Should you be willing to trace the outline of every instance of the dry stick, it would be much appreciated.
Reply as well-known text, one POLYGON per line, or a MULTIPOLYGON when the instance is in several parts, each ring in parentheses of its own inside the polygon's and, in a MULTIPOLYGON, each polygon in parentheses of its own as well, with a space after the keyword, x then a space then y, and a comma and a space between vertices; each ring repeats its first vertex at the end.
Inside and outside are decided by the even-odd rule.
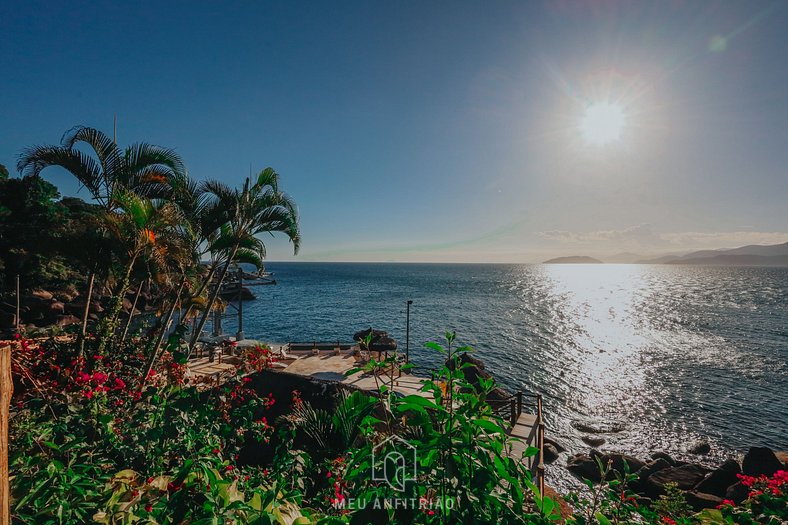
POLYGON ((166 334, 167 329, 170 323, 181 294, 186 282, 186 276, 184 275, 181 281, 180 286, 166 317, 163 321, 161 332, 153 351, 149 363, 141 380, 141 386, 140 391, 142 390, 149 374, 153 367, 157 358, 158 352, 166 334))
POLYGON ((235 258, 240 244, 235 244, 232 251, 224 265, 216 283, 215 288, 211 294, 205 310, 196 328, 191 340, 189 347, 189 353, 191 354, 197 342, 199 335, 203 328, 220 292, 223 281, 230 265, 235 258))
POLYGON ((0 348, 0 525, 10 525, 9 451, 8 441, 11 397, 13 393, 13 383, 11 369, 11 346, 0 348))
POLYGON ((84 353, 84 349, 86 333, 87 324, 91 302, 93 288, 94 286, 95 272, 91 272, 88 283, 88 289, 84 311, 81 325, 81 329, 79 337, 79 347, 78 356, 81 357, 84 353))
POLYGON ((123 343, 127 335, 133 317, 133 313, 136 307, 143 286, 144 280, 141 280, 137 289, 133 303, 131 308, 129 314, 124 330, 122 334, 120 342, 123 343))

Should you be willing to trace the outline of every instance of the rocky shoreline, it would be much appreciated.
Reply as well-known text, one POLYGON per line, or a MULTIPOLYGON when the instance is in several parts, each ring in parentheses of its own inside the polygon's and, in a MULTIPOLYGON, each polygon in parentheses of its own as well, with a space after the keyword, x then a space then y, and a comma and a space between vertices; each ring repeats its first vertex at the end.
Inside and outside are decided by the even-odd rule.
MULTIPOLYGON (((547 465, 564 467, 579 480, 589 480, 595 483, 601 482, 600 464, 609 467, 608 479, 617 471, 623 473, 626 469, 637 476, 629 488, 639 495, 643 503, 648 503, 666 494, 666 485, 673 484, 683 491, 688 504, 696 511, 717 507, 726 499, 739 504, 747 498, 749 491, 739 476, 773 476, 777 471, 788 470, 788 452, 776 451, 766 447, 752 447, 741 457, 729 458, 715 467, 676 458, 665 452, 654 452, 645 460, 621 452, 602 451, 592 448, 587 453, 580 453, 570 456, 563 465, 557 460, 568 451, 559 442, 548 435, 545 439, 543 455, 547 465)), ((478 386, 480 378, 495 380, 481 360, 466 354, 461 357, 466 366, 464 371, 470 382, 478 386)), ((593 434, 583 436, 582 440, 591 447, 597 447, 605 443, 606 439, 595 434, 607 431, 614 432, 621 429, 596 425, 592 428, 585 428, 579 423, 573 425, 577 430, 593 434)), ((710 443, 698 442, 686 451, 696 457, 701 457, 711 453, 710 443)), ((511 394, 497 384, 493 391, 488 395, 488 399, 507 399, 511 394)))
MULTIPOLYGON (((55 326, 62 328, 80 323, 86 307, 85 300, 73 286, 67 289, 52 291, 37 289, 23 295, 20 299, 20 326, 30 333, 40 329, 48 329, 55 326)), ((144 290, 136 297, 135 291, 130 291, 125 294, 122 305, 121 319, 127 319, 129 314, 135 316, 156 311, 157 300, 144 290)), ((0 302, 0 330, 11 330, 16 324, 16 306, 7 302, 0 302)), ((99 294, 96 290, 91 298, 88 317, 89 323, 96 322, 111 297, 99 294)))
MULTIPOLYGON (((749 490, 742 481, 741 476, 773 476, 777 471, 788 470, 788 452, 777 452, 765 447, 751 447, 741 458, 728 458, 715 468, 676 459, 664 452, 656 452, 646 460, 615 452, 601 452, 593 448, 587 453, 575 454, 566 461, 566 469, 580 479, 587 479, 597 483, 602 481, 599 464, 610 466, 611 472, 608 477, 612 476, 613 471, 624 472, 626 468, 637 477, 629 486, 646 503, 657 499, 666 493, 666 485, 672 483, 684 492, 687 501, 696 512, 706 508, 715 508, 726 499, 739 504, 747 498, 749 490)), ((706 448, 701 443, 695 453, 702 454, 706 448)), ((551 454, 552 461, 558 457, 551 454)))

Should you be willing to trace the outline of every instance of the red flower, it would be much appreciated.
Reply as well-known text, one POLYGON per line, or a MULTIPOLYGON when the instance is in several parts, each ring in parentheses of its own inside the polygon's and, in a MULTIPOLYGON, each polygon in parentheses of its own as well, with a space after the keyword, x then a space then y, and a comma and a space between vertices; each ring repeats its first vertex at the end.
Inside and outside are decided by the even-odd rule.
POLYGON ((667 524, 668 525, 676 525, 676 521, 671 518, 666 516, 662 518, 663 523, 667 524))
POLYGON ((145 511, 148 513, 152 512, 152 505, 150 503, 145 505, 145 511))
POLYGON ((729 506, 735 506, 735 503, 731 500, 725 499, 715 508, 719 509, 725 506, 731 505, 729 506))

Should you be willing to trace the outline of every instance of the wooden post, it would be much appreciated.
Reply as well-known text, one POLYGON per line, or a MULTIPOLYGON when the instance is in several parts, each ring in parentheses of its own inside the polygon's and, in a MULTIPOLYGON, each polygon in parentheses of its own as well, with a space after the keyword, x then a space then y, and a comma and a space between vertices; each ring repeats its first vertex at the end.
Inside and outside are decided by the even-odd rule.
POLYGON ((9 423, 9 412, 11 399, 13 391, 13 383, 11 369, 11 346, 0 348, 0 525, 10 525, 9 451, 8 443, 9 423))
POLYGON ((538 425, 537 430, 537 445, 539 449, 538 456, 538 467, 537 465, 538 485, 542 497, 544 498, 544 479, 545 475, 544 452, 544 441, 545 427, 543 417, 542 395, 537 393, 537 421, 538 425))

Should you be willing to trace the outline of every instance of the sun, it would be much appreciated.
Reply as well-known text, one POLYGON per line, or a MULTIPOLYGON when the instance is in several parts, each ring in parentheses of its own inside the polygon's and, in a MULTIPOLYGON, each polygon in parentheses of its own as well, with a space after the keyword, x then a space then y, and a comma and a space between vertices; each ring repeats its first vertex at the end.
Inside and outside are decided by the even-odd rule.
POLYGON ((590 144, 598 146, 604 146, 620 140, 622 131, 625 125, 625 116, 624 111, 621 105, 614 103, 604 102, 589 105, 586 109, 580 124, 580 131, 584 139, 590 144))

